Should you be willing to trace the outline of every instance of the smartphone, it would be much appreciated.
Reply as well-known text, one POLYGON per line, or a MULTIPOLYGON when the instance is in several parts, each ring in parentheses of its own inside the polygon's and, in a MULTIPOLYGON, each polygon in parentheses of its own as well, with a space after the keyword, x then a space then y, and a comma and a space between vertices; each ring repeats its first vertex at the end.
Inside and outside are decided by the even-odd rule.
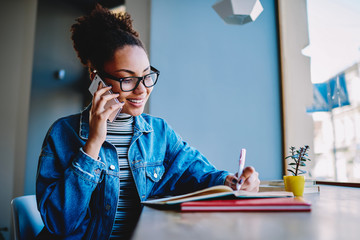
MULTIPOLYGON (((107 86, 99 76, 99 75, 96 74, 89 88, 90 93, 93 95, 97 91, 99 83, 103 84, 102 85, 102 87, 107 87, 107 86)), ((111 122, 113 122, 120 113, 122 109, 123 108, 120 108, 112 113, 109 117, 108 120, 111 122)), ((119 101, 117 98, 113 98, 115 99, 112 99, 106 103, 105 108, 106 109, 115 104, 119 103, 119 101)), ((104 95, 112 94, 114 93, 110 90, 106 92, 105 91, 104 95)))

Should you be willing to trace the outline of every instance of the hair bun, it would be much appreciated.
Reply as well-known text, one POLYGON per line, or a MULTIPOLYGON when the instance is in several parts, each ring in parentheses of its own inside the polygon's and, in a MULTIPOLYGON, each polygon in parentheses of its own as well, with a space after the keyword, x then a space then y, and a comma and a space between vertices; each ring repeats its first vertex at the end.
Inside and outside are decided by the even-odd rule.
POLYGON ((126 45, 135 45, 144 48, 144 46, 138 38, 139 34, 133 29, 131 16, 127 13, 120 13, 118 14, 110 12, 108 9, 104 8, 99 4, 97 4, 94 10, 89 15, 78 18, 76 23, 72 25, 71 30, 74 49, 75 49, 83 65, 97 69, 101 69, 104 63, 112 58, 115 50, 123 47, 126 45))

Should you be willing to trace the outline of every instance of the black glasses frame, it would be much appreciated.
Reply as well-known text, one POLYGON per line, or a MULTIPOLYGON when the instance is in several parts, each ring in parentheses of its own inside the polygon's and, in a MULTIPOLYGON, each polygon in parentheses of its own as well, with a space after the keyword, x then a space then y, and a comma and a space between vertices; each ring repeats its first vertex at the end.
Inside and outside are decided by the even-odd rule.
POLYGON ((155 68, 151 66, 150 67, 151 73, 144 75, 146 76, 140 77, 129 77, 119 78, 112 75, 108 73, 104 72, 99 72, 100 77, 103 78, 108 78, 116 81, 120 83, 120 87, 123 92, 128 92, 132 91, 137 88, 140 82, 142 81, 144 86, 148 88, 153 87, 157 82, 158 78, 160 74, 160 71, 155 68), (134 88, 130 90, 123 90, 122 85, 122 81, 123 81, 129 78, 136 78, 138 79, 136 84, 134 88), (154 82, 151 86, 145 84, 144 79, 148 76, 155 73, 156 74, 156 78, 154 82))

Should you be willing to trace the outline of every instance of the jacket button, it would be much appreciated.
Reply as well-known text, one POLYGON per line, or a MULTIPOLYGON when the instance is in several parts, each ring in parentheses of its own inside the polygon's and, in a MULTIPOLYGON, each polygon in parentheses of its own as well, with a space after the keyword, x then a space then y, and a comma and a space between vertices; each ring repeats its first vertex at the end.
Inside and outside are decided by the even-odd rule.
POLYGON ((114 165, 110 165, 109 169, 110 167, 110 170, 115 170, 115 166, 114 165))
POLYGON ((106 211, 109 211, 111 207, 108 203, 105 207, 106 211))
POLYGON ((157 176, 157 173, 154 173, 154 177, 157 178, 158 174, 157 176))

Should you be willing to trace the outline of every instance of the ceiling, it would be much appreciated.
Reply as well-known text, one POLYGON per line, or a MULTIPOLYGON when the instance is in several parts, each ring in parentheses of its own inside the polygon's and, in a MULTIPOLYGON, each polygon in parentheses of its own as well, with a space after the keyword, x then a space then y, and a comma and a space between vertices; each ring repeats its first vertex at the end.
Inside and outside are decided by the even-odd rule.
POLYGON ((110 8, 110 9, 116 7, 120 6, 125 4, 125 0, 66 0, 69 2, 77 7, 78 7, 85 10, 86 11, 91 11, 95 7, 97 3, 101 4, 103 7, 110 8))

